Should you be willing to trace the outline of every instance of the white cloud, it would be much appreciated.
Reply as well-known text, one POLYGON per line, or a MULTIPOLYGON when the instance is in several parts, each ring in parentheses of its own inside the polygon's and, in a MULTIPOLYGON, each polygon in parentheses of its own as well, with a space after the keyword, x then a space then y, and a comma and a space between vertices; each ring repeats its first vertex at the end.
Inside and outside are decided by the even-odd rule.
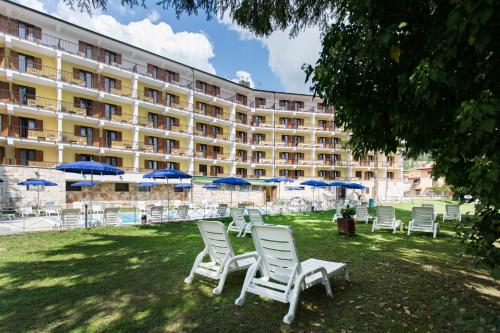
POLYGON ((154 23, 158 22, 161 18, 161 17, 157 10, 154 9, 148 14, 147 19, 154 23))
POLYGON ((44 5, 41 1, 37 0, 17 0, 17 2, 32 9, 42 12, 46 13, 47 11, 44 6, 44 5))
MULTIPOLYGON (((147 17, 140 21, 134 21, 124 24, 118 21, 114 17, 98 12, 94 13, 91 18, 85 11, 73 10, 60 1, 55 10, 49 14, 100 33, 172 59, 211 73, 215 73, 215 69, 210 61, 215 56, 212 44, 206 35, 202 32, 190 32, 184 31, 178 32, 174 32, 171 26, 164 22, 155 23, 161 18, 158 12, 154 10, 147 17)), ((24 4, 29 3, 30 7, 46 11, 42 0, 19 0, 17 1, 24 4)))
POLYGON ((239 70, 235 72, 236 78, 232 79, 233 82, 235 82, 239 83, 240 81, 244 81, 248 82, 251 88, 254 88, 255 86, 254 82, 250 73, 246 71, 243 70, 239 70))
POLYGON ((318 58, 321 47, 320 31, 318 27, 307 28, 303 31, 295 38, 289 38, 289 31, 275 31, 269 37, 263 38, 257 37, 250 32, 233 23, 229 16, 226 15, 218 20, 229 27, 228 28, 239 33, 240 39, 245 40, 254 39, 260 41, 268 51, 268 65, 274 74, 279 78, 281 83, 288 91, 292 92, 309 93, 309 84, 305 83, 305 74, 302 68, 303 63, 314 64, 318 58))

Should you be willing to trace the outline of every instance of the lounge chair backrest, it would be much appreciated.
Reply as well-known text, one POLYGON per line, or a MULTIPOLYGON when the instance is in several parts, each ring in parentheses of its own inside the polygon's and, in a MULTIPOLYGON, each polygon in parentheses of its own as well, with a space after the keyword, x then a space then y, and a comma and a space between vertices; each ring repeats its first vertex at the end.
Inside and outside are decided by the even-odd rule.
POLYGON ((236 226, 240 226, 245 223, 246 223, 244 216, 241 210, 242 209, 236 208, 230 208, 231 216, 233 219, 234 225, 236 226))
POLYGON ((228 239, 226 231, 224 224, 218 221, 206 221, 202 220, 197 222, 198 226, 209 255, 212 261, 217 263, 222 264, 228 253, 230 257, 234 257, 234 252, 228 239))
POLYGON ((33 209, 31 204, 26 204, 22 206, 21 210, 23 214, 33 214, 33 209))
POLYGON ((262 226, 252 226, 252 234, 256 249, 261 262, 261 266, 263 275, 279 282, 287 284, 291 282, 296 274, 300 274, 302 270, 293 237, 292 230, 290 227, 282 226, 273 226, 266 225, 262 226))
POLYGON ((151 218, 151 222, 154 223, 161 223, 162 221, 163 210, 163 206, 152 206, 150 212, 151 218))
POLYGON ((395 212, 394 207, 390 206, 378 206, 376 209, 376 215, 378 219, 378 223, 380 224, 387 223, 392 223, 395 218, 395 212))
POLYGON ((432 227, 434 223, 434 217, 433 208, 429 207, 412 207, 413 226, 418 227, 432 227))
POLYGON ((446 205, 445 210, 446 208, 446 214, 447 218, 452 219, 458 219, 460 215, 459 205, 446 205))
POLYGON ((218 217, 219 216, 225 216, 227 211, 228 205, 226 204, 219 204, 217 212, 218 217))
POLYGON ((79 227, 80 218, 80 214, 81 210, 76 208, 72 208, 70 209, 63 209, 61 212, 61 227, 64 228, 70 228, 79 227))
POLYGON ((189 209, 189 205, 179 205, 177 209, 177 218, 180 219, 187 219, 188 217, 189 209))
POLYGON ((355 207, 356 215, 358 219, 365 219, 368 215, 368 210, 366 206, 362 205, 356 205, 355 207))
POLYGON ((104 225, 119 224, 119 214, 120 208, 114 207, 112 208, 105 208, 104 211, 104 225))
POLYGON ((251 223, 254 225, 264 225, 264 221, 262 215, 258 209, 249 209, 246 211, 248 211, 250 222, 251 223))
POLYGON ((47 209, 51 210, 55 210, 56 208, 55 202, 51 201, 49 201, 45 203, 44 207, 47 211, 47 209))

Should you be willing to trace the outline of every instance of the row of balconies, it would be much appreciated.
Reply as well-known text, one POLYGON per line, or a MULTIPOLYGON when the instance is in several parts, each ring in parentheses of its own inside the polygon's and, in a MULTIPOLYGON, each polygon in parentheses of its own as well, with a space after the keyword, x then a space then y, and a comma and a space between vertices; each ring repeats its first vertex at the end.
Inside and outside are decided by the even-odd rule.
MULTIPOLYGON (((217 172, 217 170, 197 171, 190 173, 194 176, 221 177, 231 176, 242 177, 252 179, 265 179, 270 177, 273 175, 267 175, 266 170, 260 169, 254 169, 259 170, 259 174, 249 174, 248 169, 239 167, 241 168, 237 168, 236 173, 233 174, 229 172, 217 172)), ((374 177, 348 177, 336 176, 332 174, 321 175, 325 171, 317 171, 318 175, 317 176, 305 175, 298 176, 291 172, 281 173, 289 178, 296 180, 319 179, 331 181, 335 180, 346 181, 369 181, 374 179, 374 177)), ((23 166, 43 168, 52 168, 60 164, 59 162, 47 161, 22 160, 13 158, 2 157, 0 160, 0 165, 23 166)), ((118 167, 126 172, 134 172, 145 173, 155 170, 153 169, 140 167, 136 168, 128 166, 120 166, 118 167)), ((379 181, 387 178, 392 181, 401 181, 404 179, 392 176, 390 177, 379 177, 379 181)), ((276 174, 280 174, 280 170, 276 170, 276 174)))
MULTIPOLYGON (((70 102, 56 100, 39 96, 26 95, 22 96, 18 93, 12 92, 8 90, 0 90, 0 101, 7 103, 34 108, 47 110, 56 112, 59 108, 62 112, 95 119, 101 119, 120 123, 133 124, 133 115, 121 112, 117 114, 106 113, 104 109, 94 106, 81 107, 70 102)), ((148 126, 153 128, 183 132, 187 131, 187 125, 168 125, 165 123, 149 121, 147 117, 137 116, 137 123, 142 126, 148 126)), ((312 125, 292 126, 291 125, 285 126, 281 124, 275 124, 277 130, 296 129, 310 130, 314 128, 312 125)), ((195 113, 229 121, 231 115, 227 114, 217 115, 208 113, 194 108, 195 113)), ((330 126, 316 126, 315 130, 337 131, 336 127, 330 126)), ((268 127, 263 124, 252 123, 250 124, 258 126, 258 128, 272 128, 274 124, 270 123, 268 127)), ((211 138, 218 138, 214 134, 211 138)), ((268 145, 266 142, 264 145, 268 145)))
MULTIPOLYGON (((73 56, 81 57, 82 63, 86 61, 100 65, 109 66, 115 70, 124 71, 125 77, 130 77, 130 74, 137 74, 150 80, 155 80, 162 84, 167 83, 186 89, 193 89, 197 92, 218 98, 230 102, 235 103, 253 108, 286 111, 314 113, 323 113, 334 114, 333 108, 313 105, 297 105, 293 104, 281 105, 271 102, 262 103, 238 99, 235 93, 223 90, 212 90, 207 87, 194 87, 193 81, 176 76, 167 76, 159 77, 148 71, 147 66, 121 57, 119 62, 104 58, 99 57, 99 52, 93 52, 90 56, 80 50, 79 44, 57 37, 49 35, 44 33, 40 33, 36 36, 27 34, 23 36, 18 33, 18 23, 7 21, 2 19, 0 22, 0 32, 12 35, 22 40, 65 52, 73 56)), ((63 81, 83 86, 89 86, 88 82, 74 78, 73 73, 67 72, 41 64, 26 69, 27 73, 52 79, 60 78, 63 81)), ((123 96, 130 97, 134 96, 134 91, 131 87, 122 86, 120 89, 112 88, 108 92, 123 96)), ((148 96, 136 91, 135 96, 149 102, 155 102, 153 97, 148 96)), ((20 66, 16 66, 16 60, 3 61, 5 65, 13 69, 19 69, 20 66)))

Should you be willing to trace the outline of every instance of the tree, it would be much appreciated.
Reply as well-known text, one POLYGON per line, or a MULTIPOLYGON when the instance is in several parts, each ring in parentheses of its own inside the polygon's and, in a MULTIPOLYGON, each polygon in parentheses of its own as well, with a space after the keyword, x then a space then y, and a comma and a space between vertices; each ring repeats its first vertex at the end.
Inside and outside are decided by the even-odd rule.
MULTIPOLYGON (((289 29, 292 36, 308 25, 322 26, 322 52, 316 64, 303 66, 308 78, 312 80, 311 92, 324 99, 324 104, 335 106, 336 124, 352 132, 350 143, 356 155, 372 151, 394 152, 400 149, 410 159, 427 153, 434 161, 433 177, 444 177, 455 193, 470 195, 481 202, 474 224, 462 236, 469 249, 498 275, 500 263, 500 193, 499 186, 500 164, 500 102, 499 98, 500 2, 492 0, 399 0, 395 1, 321 0, 316 1, 296 0, 159 0, 159 5, 175 10, 178 15, 204 13, 209 17, 228 13, 238 25, 260 35, 268 35, 278 29, 289 29)), ((69 3, 84 9, 83 3, 93 4, 94 8, 104 8, 106 0, 64 0, 69 3)), ((124 5, 137 5, 137 1, 123 0, 124 5)))

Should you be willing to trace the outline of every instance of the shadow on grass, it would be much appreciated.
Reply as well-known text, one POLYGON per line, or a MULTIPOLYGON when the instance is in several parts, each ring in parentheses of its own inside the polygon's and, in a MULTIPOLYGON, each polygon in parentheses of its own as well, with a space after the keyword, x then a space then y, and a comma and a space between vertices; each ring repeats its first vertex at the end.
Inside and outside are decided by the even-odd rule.
MULTIPOLYGON (((371 225, 357 224, 358 234, 354 237, 338 236, 331 211, 264 217, 267 223, 293 226, 295 239, 302 259, 313 258, 348 262, 353 283, 345 285, 341 279, 334 279, 334 299, 326 297, 323 286, 316 286, 302 293, 294 326, 282 325, 282 318, 288 310, 287 305, 249 295, 244 307, 235 307, 234 302, 239 294, 246 272, 239 272, 229 275, 223 294, 219 296, 212 296, 213 281, 198 278, 189 286, 183 283, 197 254, 203 246, 195 223, 94 229, 89 231, 82 230, 60 233, 55 232, 2 238, 0 242, 3 256, 0 262, 0 331, 65 331, 74 330, 97 331, 255 331, 346 330, 360 331, 389 330, 405 330, 403 324, 422 330, 447 329, 456 314, 450 307, 437 311, 435 301, 451 302, 454 297, 464 301, 468 312, 489 313, 497 308, 498 296, 493 290, 498 286, 484 271, 473 269, 460 260, 458 242, 452 238, 451 223, 443 224, 443 234, 437 240, 419 233, 410 237, 400 233, 393 235, 389 232, 371 233, 371 225)), ((231 240, 235 251, 240 253, 254 250, 251 238, 237 238, 233 233, 231 240)), ((409 214, 397 211, 398 217, 408 222, 409 214)), ((226 223, 231 219, 220 219, 226 223)))

